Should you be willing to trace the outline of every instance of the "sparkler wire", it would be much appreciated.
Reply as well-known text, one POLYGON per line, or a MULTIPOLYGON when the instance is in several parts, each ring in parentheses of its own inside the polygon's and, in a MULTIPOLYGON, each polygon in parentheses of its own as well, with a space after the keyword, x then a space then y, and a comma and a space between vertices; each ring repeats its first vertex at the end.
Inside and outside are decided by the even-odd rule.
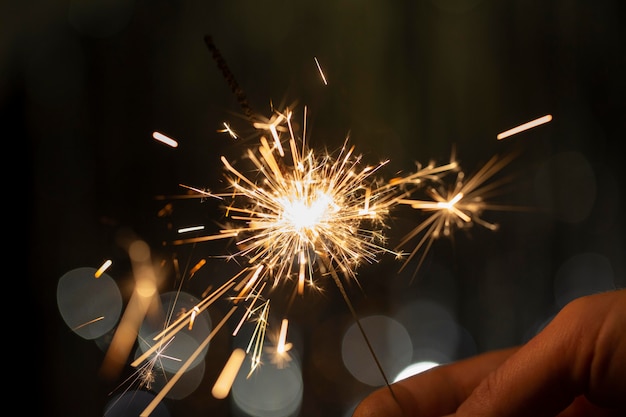
POLYGON ((383 368, 375 353, 370 341, 352 304, 339 277, 333 267, 331 266, 327 256, 323 255, 322 258, 342 296, 356 323, 361 333, 381 375, 393 398, 397 401, 397 399, 389 381, 383 368))

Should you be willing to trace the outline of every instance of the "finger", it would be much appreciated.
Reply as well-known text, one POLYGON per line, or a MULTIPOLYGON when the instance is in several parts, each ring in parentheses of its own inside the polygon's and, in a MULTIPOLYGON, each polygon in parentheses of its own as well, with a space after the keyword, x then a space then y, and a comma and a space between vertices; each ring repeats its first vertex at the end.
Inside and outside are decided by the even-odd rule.
POLYGON ((616 408, 626 397, 626 385, 624 379, 626 372, 626 339, 624 335, 626 316, 626 290, 622 290, 580 298, 570 303, 537 335, 504 362, 500 367, 481 382, 457 411, 456 417, 476 416, 493 417, 536 416, 554 416, 571 404, 577 396, 584 395, 599 407, 616 408))
POLYGON ((395 383, 391 385, 391 390, 387 387, 380 388, 366 397, 356 408, 353 417, 417 417, 440 416, 454 411, 484 377, 495 369, 518 348, 511 348, 488 353, 453 363, 439 366, 395 383))

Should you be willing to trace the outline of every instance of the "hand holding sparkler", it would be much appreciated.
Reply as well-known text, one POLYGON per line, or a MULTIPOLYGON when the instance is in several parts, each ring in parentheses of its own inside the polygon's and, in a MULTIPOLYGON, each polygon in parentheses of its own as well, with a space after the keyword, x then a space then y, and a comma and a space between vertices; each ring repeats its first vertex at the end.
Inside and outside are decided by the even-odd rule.
POLYGON ((524 346, 487 353, 449 365, 440 366, 398 382, 392 385, 396 398, 392 398, 387 389, 379 389, 364 399, 355 410, 353 417, 388 416, 440 416, 444 415, 469 416, 491 416, 506 417, 536 415, 546 416, 569 415, 619 416, 626 412, 626 386, 623 381, 626 374, 626 336, 622 328, 626 320, 626 289, 583 297, 570 303, 539 333, 524 346))

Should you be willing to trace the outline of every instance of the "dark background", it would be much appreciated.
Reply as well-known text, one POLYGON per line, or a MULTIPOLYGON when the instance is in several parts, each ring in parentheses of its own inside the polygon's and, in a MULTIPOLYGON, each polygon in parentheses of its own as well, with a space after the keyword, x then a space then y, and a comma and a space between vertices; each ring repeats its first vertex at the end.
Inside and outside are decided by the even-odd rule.
MULTIPOLYGON (((494 155, 518 150, 520 155, 502 173, 514 177, 500 201, 534 210, 486 212, 484 218, 502 225, 497 233, 478 227, 435 243, 414 283, 408 283, 415 265, 398 275, 399 263, 387 258, 358 272, 364 290, 349 289, 355 308, 361 315, 394 313, 407 300, 425 298, 445 304, 472 339, 471 349, 459 349, 455 358, 524 342, 570 298, 605 288, 606 278, 598 284, 592 269, 564 294, 559 286, 561 266, 580 254, 593 254, 615 287, 624 287, 623 162, 626 57, 624 15, 620 1, 490 1, 486 0, 258 2, 252 1, 117 1, 3 2, 0 11, 0 103, 6 161, 6 205, 26 214, 27 233, 10 218, 13 239, 26 239, 26 258, 9 280, 19 283, 11 318, 19 324, 21 339, 5 334, 5 342, 18 366, 18 389, 47 416, 100 416, 115 384, 97 377, 104 353, 94 342, 73 334, 61 319, 56 302, 56 284, 65 271, 84 266, 98 267, 106 258, 115 261, 109 273, 121 281, 128 280, 128 260, 116 237, 128 229, 150 244, 156 257, 169 257, 167 222, 156 214, 164 204, 154 196, 181 193, 179 182, 214 189, 223 186, 220 154, 236 159, 255 136, 202 38, 209 33, 213 38, 255 111, 269 117, 271 104, 308 106, 311 147, 335 149, 347 135, 370 164, 390 158, 389 173, 412 170, 415 162, 447 161, 453 151, 469 174, 494 155), (555 116, 551 123, 498 142, 497 133, 545 114, 555 116), (181 145, 173 151, 150 138, 154 129, 172 135, 181 145), (235 143, 220 132, 224 120, 249 139, 235 143), (330 83, 321 83, 313 57, 318 58, 330 83)), ((300 350, 305 390, 300 415, 348 415, 358 400, 373 388, 353 378, 341 365, 341 335, 353 319, 336 289, 329 285, 325 297, 297 307, 292 314, 304 340, 300 350)), ((212 400, 209 387, 228 355, 228 335, 218 337, 207 358, 206 384, 188 398, 166 402, 172 417, 231 415, 228 401, 212 400)), ((216 206, 177 201, 174 220, 217 222, 216 206)), ((390 223, 389 240, 393 243, 422 219, 415 211, 399 210, 390 223)), ((205 280, 222 267, 213 264, 203 271, 205 280)), ((223 315, 223 305, 210 314, 223 315)), ((20 256, 23 244, 14 244, 20 256)))

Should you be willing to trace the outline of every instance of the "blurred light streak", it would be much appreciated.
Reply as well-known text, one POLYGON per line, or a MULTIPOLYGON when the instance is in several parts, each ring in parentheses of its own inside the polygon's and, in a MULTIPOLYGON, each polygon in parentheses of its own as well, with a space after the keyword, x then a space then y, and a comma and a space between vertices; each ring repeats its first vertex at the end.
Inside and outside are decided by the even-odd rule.
POLYGON ((552 115, 546 115, 518 126, 501 133, 497 135, 497 139, 501 140, 505 138, 535 127, 549 122, 552 120, 552 115))
POLYGON ((320 64, 317 58, 315 56, 314 59, 321 77, 324 84, 327 85, 328 85, 327 81, 320 64))
POLYGON ((204 228, 203 224, 199 226, 195 226, 183 228, 178 229, 178 233, 187 233, 189 232, 203 230, 204 228))
POLYGON ((112 261, 110 260, 106 260, 96 271, 94 274, 95 279, 96 278, 98 278, 112 265, 112 261))
POLYGON ((200 311, 198 307, 196 305, 192 310, 188 329, 191 330, 195 321, 196 316, 200 311))
POLYGON ((138 240, 130 244, 128 252, 131 259, 136 284, 126 309, 116 330, 101 367, 101 373, 108 377, 117 377, 125 363, 137 337, 141 324, 148 312, 150 305, 155 299, 157 293, 156 276, 150 261, 150 251, 148 246, 145 242, 138 240))
POLYGON ((201 269, 206 263, 206 259, 202 259, 190 270, 189 274, 189 278, 193 277, 197 271, 201 269))
POLYGON ((155 131, 152 135, 154 139, 155 139, 169 146, 174 148, 178 147, 178 142, 171 138, 159 132, 155 131))
POLYGON ((245 358, 246 354, 244 350, 240 348, 236 348, 232 353, 215 383, 211 391, 213 396, 218 399, 222 399, 226 397, 230 391, 234 381, 245 358))

